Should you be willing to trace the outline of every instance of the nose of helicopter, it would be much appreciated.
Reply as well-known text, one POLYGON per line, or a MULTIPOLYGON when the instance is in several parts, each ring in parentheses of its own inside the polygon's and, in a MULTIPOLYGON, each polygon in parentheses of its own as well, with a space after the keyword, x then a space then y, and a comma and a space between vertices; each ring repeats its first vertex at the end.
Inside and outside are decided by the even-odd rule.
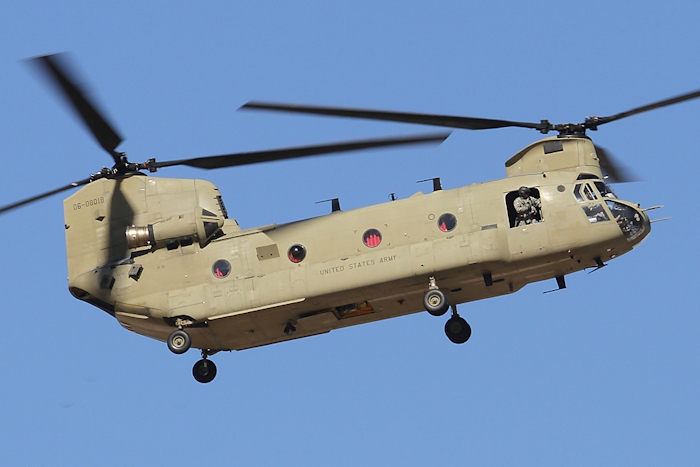
POLYGON ((614 219, 617 223, 627 240, 634 246, 641 242, 648 234, 651 228, 651 223, 647 214, 637 205, 630 203, 619 201, 613 201, 609 200, 607 202, 614 219))

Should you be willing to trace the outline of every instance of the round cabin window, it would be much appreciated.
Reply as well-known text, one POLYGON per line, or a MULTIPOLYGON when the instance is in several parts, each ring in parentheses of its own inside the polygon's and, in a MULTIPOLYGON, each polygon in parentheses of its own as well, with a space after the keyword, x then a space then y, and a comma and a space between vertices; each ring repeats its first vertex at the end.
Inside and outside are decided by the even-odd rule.
POLYGON ((299 263, 304 260, 306 254, 306 250, 304 246, 298 244, 291 247, 288 252, 288 258, 294 263, 299 263))
POLYGON ((231 270, 231 264, 227 260, 221 259, 215 262, 212 267, 212 272, 215 277, 220 278, 225 278, 230 274, 231 270))
POLYGON ((382 239, 381 233, 376 229, 369 229, 364 233, 362 237, 364 245, 370 248, 374 248, 380 244, 382 239))
POLYGON ((455 215, 447 213, 440 216, 438 220, 438 226, 441 231, 445 232, 449 232, 453 230, 456 226, 457 221, 455 215))

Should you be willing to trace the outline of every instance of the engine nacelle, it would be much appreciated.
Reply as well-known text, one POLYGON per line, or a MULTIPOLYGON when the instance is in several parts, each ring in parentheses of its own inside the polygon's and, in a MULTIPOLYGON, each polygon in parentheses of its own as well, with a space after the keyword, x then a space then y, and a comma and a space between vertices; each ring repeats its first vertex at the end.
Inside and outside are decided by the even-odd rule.
POLYGON ((212 212, 200 207, 193 212, 170 217, 156 223, 143 226, 131 226, 126 228, 127 246, 131 249, 148 246, 157 248, 166 245, 171 241, 177 241, 181 244, 190 244, 196 239, 203 248, 214 236, 224 224, 224 219, 212 212))

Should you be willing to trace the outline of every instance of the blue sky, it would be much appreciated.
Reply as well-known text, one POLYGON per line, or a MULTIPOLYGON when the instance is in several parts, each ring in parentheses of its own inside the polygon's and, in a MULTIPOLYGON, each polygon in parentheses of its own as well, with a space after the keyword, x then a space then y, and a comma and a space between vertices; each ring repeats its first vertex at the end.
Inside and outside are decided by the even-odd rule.
MULTIPOLYGON (((536 283, 510 296, 462 305, 459 310, 474 328, 470 342, 458 347, 444 338, 443 321, 423 313, 274 346, 214 356, 220 374, 212 384, 198 385, 190 375, 196 352, 175 356, 161 343, 125 331, 112 317, 71 297, 67 290, 61 195, 0 217, 3 266, 0 270, 3 328, 0 350, 0 457, 6 465, 160 465, 177 463, 223 465, 697 465, 700 460, 698 269, 698 163, 700 100, 614 122, 589 135, 634 170, 644 181, 615 186, 619 196, 646 206, 665 205, 651 217, 666 217, 639 248, 596 273, 568 275, 566 291, 543 295, 553 283, 536 283)), ((590 115, 608 115, 700 88, 700 5, 691 1, 554 3, 541 1, 447 2, 199 2, 28 2, 6 1, 0 21, 0 205, 84 178, 111 161, 23 59, 45 53, 70 51, 91 91, 126 140, 120 147, 133 161, 173 159, 369 137, 423 133, 431 128, 393 123, 236 111, 249 99, 425 112, 526 121, 578 122, 590 115)), ((446 189, 504 177, 504 161, 540 135, 529 129, 456 131, 440 147, 384 150, 215 171, 172 168, 160 176, 210 179, 222 190, 230 215, 246 228, 322 215, 330 208, 314 202, 338 196, 347 210, 430 189, 414 182, 439 175, 446 189)))

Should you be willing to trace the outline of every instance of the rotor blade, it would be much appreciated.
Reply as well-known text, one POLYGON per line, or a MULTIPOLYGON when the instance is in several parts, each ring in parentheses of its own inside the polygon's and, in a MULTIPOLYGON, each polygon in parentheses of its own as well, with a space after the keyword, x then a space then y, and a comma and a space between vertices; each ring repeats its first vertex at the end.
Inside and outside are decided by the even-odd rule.
POLYGON ((77 113, 101 146, 113 157, 116 163, 120 163, 119 155, 115 151, 122 139, 97 108, 89 99, 86 93, 80 89, 74 77, 75 73, 71 77, 70 68, 66 59, 66 54, 54 54, 35 57, 30 59, 58 88, 77 113))
POLYGON ((428 114, 371 110, 312 106, 289 104, 268 103, 252 101, 243 105, 241 109, 271 110, 276 111, 347 117, 431 125, 472 130, 493 129, 507 127, 520 127, 540 130, 544 127, 545 123, 534 123, 466 117, 428 114))
POLYGON ((0 214, 31 203, 51 196, 70 189, 76 187, 84 185, 90 182, 92 180, 89 178, 83 180, 75 182, 60 188, 23 200, 0 208, 0 214))
POLYGON ((619 183, 632 182, 640 180, 634 174, 633 172, 615 160, 607 150, 601 147, 596 145, 595 148, 602 172, 609 177, 611 181, 619 183))
POLYGON ((682 102, 700 97, 700 90, 696 90, 688 93, 639 107, 607 117, 601 117, 595 118, 597 125, 603 124, 648 111, 682 102))
POLYGON ((439 143, 445 140, 451 133, 440 133, 428 135, 389 138, 300 147, 240 153, 170 161, 156 162, 149 164, 148 168, 159 168, 178 165, 209 169, 237 166, 297 158, 380 147, 385 147, 429 143, 439 143))

